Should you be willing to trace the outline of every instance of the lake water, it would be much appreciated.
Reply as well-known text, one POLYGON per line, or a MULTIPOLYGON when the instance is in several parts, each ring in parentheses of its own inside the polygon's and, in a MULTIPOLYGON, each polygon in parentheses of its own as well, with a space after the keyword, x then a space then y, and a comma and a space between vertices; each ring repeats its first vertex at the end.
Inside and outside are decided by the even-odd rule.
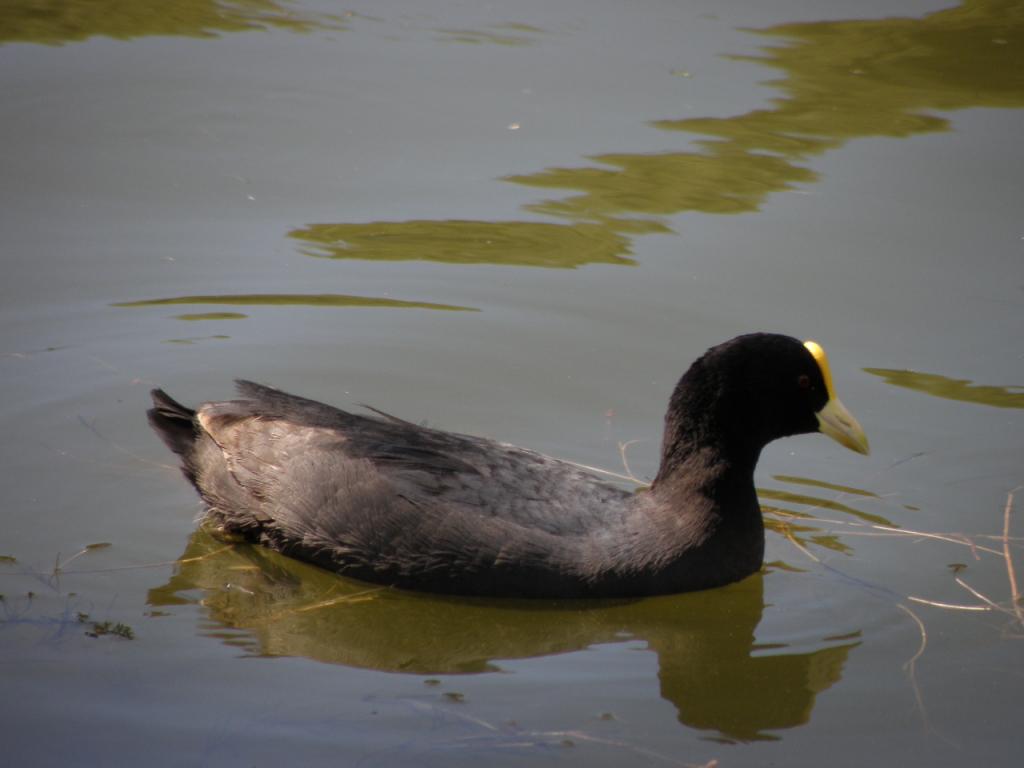
POLYGON ((7 765, 614 766, 1017 765, 1022 747, 1024 563, 1024 464, 1024 4, 1004 0, 773 2, 570 0, 514 3, 220 0, 49 3, 9 0, 0 7, 0 426, 0 522, 0 740, 7 765), (246 377, 350 408, 363 402, 433 426, 494 437, 582 463, 622 471, 621 443, 633 474, 653 477, 665 403, 678 375, 707 347, 750 329, 816 338, 830 352, 838 393, 866 428, 874 452, 862 458, 817 435, 779 441, 764 452, 756 478, 769 527, 765 572, 720 591, 610 604, 459 600, 370 588, 258 549, 219 542, 195 524, 198 500, 144 420, 149 388, 160 385, 185 402, 230 397, 233 377, 246 377))

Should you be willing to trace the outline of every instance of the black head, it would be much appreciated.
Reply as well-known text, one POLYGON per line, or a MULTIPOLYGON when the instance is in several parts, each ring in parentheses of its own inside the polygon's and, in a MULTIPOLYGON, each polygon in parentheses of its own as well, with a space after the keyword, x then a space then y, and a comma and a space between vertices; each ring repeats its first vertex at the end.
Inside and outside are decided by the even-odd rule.
POLYGON ((834 395, 827 358, 819 345, 776 334, 757 333, 741 336, 712 348, 693 364, 680 381, 672 397, 667 415, 663 462, 678 461, 695 448, 708 447, 720 451, 735 461, 753 464, 764 446, 773 440, 790 435, 822 431, 851 449, 867 453, 867 442, 862 429, 834 395))

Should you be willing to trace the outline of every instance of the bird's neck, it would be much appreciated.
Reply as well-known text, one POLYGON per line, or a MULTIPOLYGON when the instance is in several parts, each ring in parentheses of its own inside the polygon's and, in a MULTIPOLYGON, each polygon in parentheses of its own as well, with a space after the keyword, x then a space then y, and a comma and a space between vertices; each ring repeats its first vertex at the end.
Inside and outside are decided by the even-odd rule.
POLYGON ((762 446, 748 442, 743 434, 733 434, 733 426, 722 419, 716 419, 713 412, 707 411, 696 416, 677 418, 667 417, 663 439, 659 469, 651 489, 660 488, 669 491, 677 488, 689 492, 725 486, 749 488, 752 493, 754 472, 762 446))
POLYGON ((693 447, 683 458, 665 465, 648 491, 635 496, 637 530, 622 560, 628 568, 640 561, 647 563, 650 569, 645 589, 659 593, 710 588, 741 579, 756 571, 763 563, 764 529, 750 467, 742 467, 723 461, 720 452, 706 448, 693 447))
POLYGON ((756 505, 756 492, 754 486, 754 470, 757 460, 757 453, 748 452, 737 457, 735 453, 726 453, 714 445, 675 442, 671 451, 663 454, 659 471, 651 487, 651 492, 670 504, 675 497, 681 500, 698 496, 706 498, 720 508, 733 509, 756 505))

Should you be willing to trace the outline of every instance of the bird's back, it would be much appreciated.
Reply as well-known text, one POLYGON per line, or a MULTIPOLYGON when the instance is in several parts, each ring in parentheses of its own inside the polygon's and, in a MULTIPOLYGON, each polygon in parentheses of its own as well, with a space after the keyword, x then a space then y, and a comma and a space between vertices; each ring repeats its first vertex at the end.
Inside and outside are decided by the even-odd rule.
POLYGON ((477 437, 429 429, 387 415, 361 416, 249 382, 238 382, 242 399, 202 405, 195 413, 195 443, 179 451, 166 434, 178 435, 161 418, 177 427, 190 411, 182 406, 171 416, 155 407, 151 420, 172 448, 183 454, 186 470, 210 508, 212 518, 226 529, 284 552, 358 578, 440 592, 547 594, 583 593, 604 566, 595 551, 600 540, 629 524, 635 495, 565 463, 525 450, 477 437))

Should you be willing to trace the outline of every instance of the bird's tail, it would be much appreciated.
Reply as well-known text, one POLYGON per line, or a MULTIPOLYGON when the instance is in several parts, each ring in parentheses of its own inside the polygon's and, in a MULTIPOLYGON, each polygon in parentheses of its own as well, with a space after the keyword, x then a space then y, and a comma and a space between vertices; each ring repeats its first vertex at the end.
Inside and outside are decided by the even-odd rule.
POLYGON ((161 389, 152 389, 151 395, 154 406, 146 412, 150 425, 171 451, 187 459, 193 450, 197 436, 194 410, 190 409, 174 400, 161 389))

